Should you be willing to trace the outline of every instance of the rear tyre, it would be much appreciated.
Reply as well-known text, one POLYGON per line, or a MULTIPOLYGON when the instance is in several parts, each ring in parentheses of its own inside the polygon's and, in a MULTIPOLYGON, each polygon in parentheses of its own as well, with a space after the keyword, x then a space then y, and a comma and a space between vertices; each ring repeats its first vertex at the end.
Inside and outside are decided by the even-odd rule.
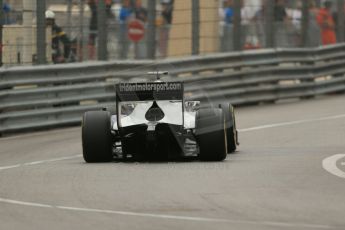
POLYGON ((110 119, 110 113, 105 111, 91 111, 84 114, 82 126, 82 137, 83 155, 84 159, 87 163, 108 162, 112 161, 113 158, 112 153, 112 139, 110 119))
POLYGON ((199 156, 202 161, 222 161, 227 157, 226 148, 226 143, 225 128, 223 110, 216 108, 209 108, 207 109, 201 109, 197 111, 196 120, 196 137, 199 147, 199 156))
POLYGON ((218 107, 221 108, 225 117, 226 130, 227 150, 228 153, 233 153, 236 151, 237 145, 237 133, 235 117, 234 108, 231 104, 226 103, 218 105, 220 106, 218 107))

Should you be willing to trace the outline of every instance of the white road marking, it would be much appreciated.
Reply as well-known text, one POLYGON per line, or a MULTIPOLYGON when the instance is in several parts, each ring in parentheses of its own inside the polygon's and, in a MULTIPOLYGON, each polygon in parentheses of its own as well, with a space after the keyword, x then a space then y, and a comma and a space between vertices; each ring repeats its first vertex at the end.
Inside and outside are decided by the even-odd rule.
POLYGON ((9 204, 27 206, 42 208, 46 208, 57 209, 68 211, 87 212, 98 213, 119 215, 140 217, 160 219, 165 219, 185 221, 206 222, 211 222, 239 224, 270 226, 281 227, 285 227, 295 229, 295 228, 316 229, 335 229, 335 227, 327 225, 307 224, 291 223, 264 221, 248 221, 236 220, 224 219, 212 218, 196 217, 186 216, 168 215, 145 213, 132 212, 122 211, 106 210, 100 209, 78 208, 79 207, 57 206, 52 205, 37 203, 20 201, 2 198, 0 198, 0 202, 9 204))
POLYGON ((0 171, 3 170, 15 168, 20 167, 23 165, 21 164, 15 164, 17 165, 6 166, 0 167, 0 171))
POLYGON ((67 129, 69 133, 70 132, 73 131, 79 131, 80 128, 79 127, 77 128, 73 128, 61 129, 49 131, 43 132, 45 131, 39 132, 26 134, 22 134, 14 136, 4 137, 0 138, 0 142, 3 141, 15 140, 20 139, 27 137, 35 137, 40 136, 48 134, 47 133, 51 135, 54 134, 60 134, 68 132, 66 131, 67 129))
POLYGON ((57 158, 45 160, 39 161, 30 162, 26 163, 13 165, 9 166, 6 166, 0 167, 0 171, 10 169, 16 168, 24 166, 31 166, 41 164, 54 162, 66 160, 78 158, 79 158, 83 156, 79 154, 79 155, 72 156, 66 157, 57 158))
MULTIPOLYGON (((328 229, 337 229, 335 227, 328 225, 289 223, 269 221, 255 221, 237 220, 221 219, 198 217, 168 215, 145 213, 143 213, 110 210, 95 209, 61 206, 57 206, 45 204, 29 202, 0 198, 0 202, 9 204, 27 206, 42 208, 51 208, 69 211, 89 212, 98 213, 132 216, 151 218, 168 219, 187 221, 208 222, 222 222, 236 224, 244 224, 269 226, 293 228, 328 229)), ((313 122, 337 119, 345 118, 345 114, 332 116, 321 118, 279 123, 243 129, 239 129, 240 132, 247 132, 265 129, 313 122)), ((340 171, 336 166, 336 161, 344 157, 345 157, 345 154, 340 154, 327 158, 323 161, 323 165, 326 170, 335 175, 345 178, 345 172, 340 171)), ((40 161, 31 162, 9 166, 0 167, 0 171, 3 170, 16 168, 24 166, 32 166, 45 163, 67 160, 81 157, 83 155, 77 155, 75 156, 58 158, 40 161)), ((341 165, 345 165, 344 161, 341 165)))
POLYGON ((295 121, 287 122, 272 124, 265 125, 248 128, 237 130, 240 132, 247 132, 265 129, 280 127, 294 125, 299 124, 316 122, 321 121, 325 121, 329 120, 340 119, 345 118, 345 114, 339 114, 341 115, 330 116, 321 118, 309 119, 295 121))
MULTIPOLYGON (((343 158, 345 158, 345 154, 337 154, 323 160, 322 165, 323 168, 330 173, 336 176, 343 178, 345 178, 345 172, 344 172, 337 167, 337 161, 343 158)), ((342 165, 344 163, 343 161, 342 165)))
POLYGON ((41 204, 37 203, 27 202, 20 201, 8 199, 0 198, 0 202, 5 203, 18 205, 27 206, 35 207, 48 208, 53 208, 53 206, 49 205, 41 204))

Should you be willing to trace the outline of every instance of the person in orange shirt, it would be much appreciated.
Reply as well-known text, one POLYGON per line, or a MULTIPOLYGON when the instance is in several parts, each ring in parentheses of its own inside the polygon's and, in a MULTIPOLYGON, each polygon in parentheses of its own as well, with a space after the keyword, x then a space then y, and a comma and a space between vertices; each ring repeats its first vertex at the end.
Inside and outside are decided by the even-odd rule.
POLYGON ((331 12, 332 2, 327 0, 324 4, 324 8, 321 8, 318 13, 317 17, 317 21, 321 29, 322 43, 324 45, 335 44, 336 42, 335 23, 331 12))

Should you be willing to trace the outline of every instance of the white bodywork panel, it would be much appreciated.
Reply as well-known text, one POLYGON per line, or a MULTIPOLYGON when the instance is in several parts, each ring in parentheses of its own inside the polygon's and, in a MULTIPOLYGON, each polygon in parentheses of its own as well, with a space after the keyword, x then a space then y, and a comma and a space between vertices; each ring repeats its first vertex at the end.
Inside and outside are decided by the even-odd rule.
POLYGON ((118 130, 117 119, 117 115, 112 115, 111 118, 111 124, 112 130, 118 130))
POLYGON ((160 123, 164 123, 178 125, 183 125, 183 105, 182 101, 177 102, 163 101, 157 101, 158 106, 162 109, 165 115, 165 117, 160 122, 160 123))
MULTIPOLYGON (((183 104, 182 101, 157 101, 157 105, 161 108, 165 115, 163 119, 158 122, 158 123, 162 123, 178 125, 183 125, 183 113, 182 108, 183 104)), ((122 127, 127 127, 135 125, 146 124, 150 122, 146 120, 145 115, 150 108, 153 104, 153 100, 148 102, 140 102, 136 103, 136 105, 133 111, 128 115, 121 116, 119 120, 121 128, 122 127)))
MULTIPOLYGON (((195 122, 196 112, 182 112, 182 102, 162 101, 157 101, 158 106, 161 108, 165 115, 163 119, 158 122, 159 123, 171 124, 176 125, 183 125, 185 129, 195 129, 195 122)), ((120 123, 121 127, 127 127, 135 125, 145 124, 149 124, 149 121, 146 120, 145 115, 146 113, 153 104, 153 101, 146 102, 141 102, 137 104, 131 114, 127 116, 120 116, 120 123)), ((117 118, 116 114, 111 117, 111 122, 113 130, 118 130, 117 118)))
POLYGON ((143 124, 145 124, 149 122, 145 119, 145 115, 148 110, 153 104, 153 102, 148 102, 146 103, 139 103, 135 108, 132 113, 128 116, 120 117, 119 121, 121 127, 126 127, 134 125, 143 124))
POLYGON ((197 112, 184 112, 184 128, 187 129, 195 129, 196 113, 197 112))

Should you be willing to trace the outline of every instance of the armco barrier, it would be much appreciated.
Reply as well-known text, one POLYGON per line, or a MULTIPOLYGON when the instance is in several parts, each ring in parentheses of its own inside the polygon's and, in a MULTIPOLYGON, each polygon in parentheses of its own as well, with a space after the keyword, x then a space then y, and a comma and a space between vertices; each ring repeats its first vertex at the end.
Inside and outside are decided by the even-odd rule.
POLYGON ((291 98, 304 98, 322 94, 345 91, 345 43, 322 48, 306 49, 272 49, 229 53, 156 61, 117 61, 29 67, 20 67, 0 70, 0 134, 29 130, 79 124, 83 111, 99 109, 113 104, 115 96, 114 84, 123 81, 144 81, 149 79, 145 72, 160 70, 169 71, 170 75, 165 79, 171 81, 185 81, 186 97, 190 99, 216 101, 227 100, 235 104, 256 103, 291 98))

